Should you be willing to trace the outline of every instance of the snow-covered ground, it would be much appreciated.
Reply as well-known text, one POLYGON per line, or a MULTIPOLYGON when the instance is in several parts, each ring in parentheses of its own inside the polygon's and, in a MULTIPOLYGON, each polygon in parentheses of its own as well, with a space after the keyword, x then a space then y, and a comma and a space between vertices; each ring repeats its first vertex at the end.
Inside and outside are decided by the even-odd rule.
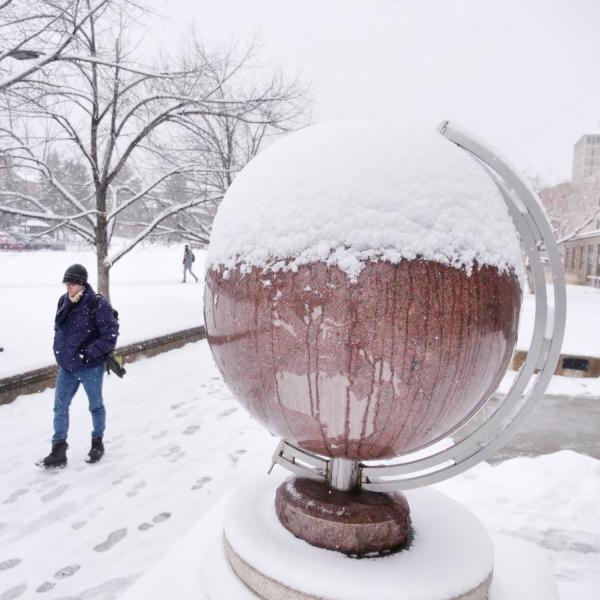
MULTIPOLYGON (((565 334, 561 352, 565 354, 600 357, 600 300, 600 289, 593 288, 588 286, 567 285, 567 317, 565 334)), ((519 327, 519 333, 517 348, 527 350, 528 348, 533 329, 535 309, 535 300, 533 295, 524 294, 519 327)), ((552 299, 552 287, 548 285, 548 295, 552 299)))
MULTIPOLYGON (((245 473, 267 468, 276 442, 244 412, 223 385, 205 342, 198 342, 153 358, 130 364, 125 379, 107 378, 105 385, 108 419, 105 460, 95 466, 84 463, 91 427, 84 394, 79 393, 73 403, 68 468, 58 472, 43 472, 33 463, 49 451, 53 390, 19 398, 10 405, 0 406, 0 600, 47 598, 54 600, 113 600, 185 534, 245 473)), ((600 593, 600 461, 568 451, 545 456, 513 459, 493 466, 484 463, 438 486, 476 513, 492 531, 510 533, 546 547, 552 559, 563 600, 598 600, 600 593)), ((0 377, 51 363, 52 320, 64 270, 72 262, 87 264, 93 274, 91 253, 4 253, 0 253, 0 346, 0 377)), ((121 312, 122 344, 202 323, 202 284, 180 285, 182 247, 140 247, 113 270, 113 303, 121 312)), ((579 337, 586 354, 598 354, 597 327, 600 292, 569 285, 569 326, 575 344, 579 337)), ((600 396, 599 381, 554 377, 549 392, 600 396)), ((200 276, 203 256, 197 252, 196 271, 200 276)))
MULTIPOLYGON (((52 413, 52 390, 18 398, 13 404, 0 406, 0 600, 46 598, 54 600, 113 600, 177 542, 210 507, 246 473, 267 468, 276 442, 236 404, 213 365, 206 342, 201 341, 152 358, 130 364, 125 379, 107 378, 105 391, 108 413, 105 460, 96 465, 85 464, 91 424, 82 392, 73 401, 68 468, 57 472, 44 472, 33 464, 48 451, 52 413)), ((554 565, 563 600, 598 600, 600 592, 600 461, 568 451, 545 456, 509 460, 495 466, 481 464, 462 475, 438 486, 476 513, 492 531, 507 532, 538 543, 547 548, 554 565)))

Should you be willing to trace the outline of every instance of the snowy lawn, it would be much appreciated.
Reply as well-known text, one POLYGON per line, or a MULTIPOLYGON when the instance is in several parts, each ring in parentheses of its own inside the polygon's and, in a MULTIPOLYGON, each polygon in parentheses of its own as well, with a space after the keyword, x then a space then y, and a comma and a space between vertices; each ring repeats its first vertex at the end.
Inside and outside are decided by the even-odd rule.
MULTIPOLYGON (((91 427, 84 394, 80 391, 73 402, 68 467, 62 471, 44 472, 33 463, 48 452, 52 414, 52 390, 21 398, 0 408, 0 600, 46 597, 55 600, 113 600, 178 541, 211 506, 246 473, 267 468, 276 442, 238 406, 225 387, 213 363, 206 342, 201 341, 153 358, 132 363, 124 380, 108 377, 105 388, 108 417, 105 459, 95 466, 84 463, 91 427)), ((535 542, 547 548, 557 574, 562 600, 596 600, 600 595, 600 461, 567 451, 545 456, 510 460, 493 467, 485 463, 438 487, 473 510, 491 530, 510 533, 535 542)))
MULTIPOLYGON (((600 290, 587 286, 567 285, 567 313, 566 330, 561 352, 567 354, 600 357, 600 290)), ((519 334, 516 348, 527 350, 534 326, 535 303, 534 296, 529 294, 524 294, 519 326, 519 334)), ((548 296, 552 298, 552 287, 548 285, 548 296)))
MULTIPOLYGON (((83 264, 88 270, 91 285, 96 289, 95 257, 92 252, 0 252, 0 346, 5 348, 0 354, 0 378, 53 364, 54 358, 52 350, 53 324, 58 298, 65 290, 62 280, 65 269, 75 262, 83 264)), ((199 278, 199 284, 190 281, 185 285, 181 284, 183 246, 140 245, 116 264, 111 271, 111 302, 119 312, 121 325, 119 343, 123 345, 203 324, 203 285, 205 252, 196 250, 193 270, 199 278)))

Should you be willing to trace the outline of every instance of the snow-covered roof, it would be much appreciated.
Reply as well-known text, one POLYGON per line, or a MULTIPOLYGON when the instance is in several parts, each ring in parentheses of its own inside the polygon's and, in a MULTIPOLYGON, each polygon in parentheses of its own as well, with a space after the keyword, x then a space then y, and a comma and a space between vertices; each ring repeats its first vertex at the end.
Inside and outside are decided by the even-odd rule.
POLYGON ((590 239, 591 238, 600 237, 600 229, 593 230, 578 234, 564 241, 566 242, 576 242, 582 240, 590 239))
POLYGON ((28 226, 29 227, 48 227, 48 223, 39 219, 32 218, 25 221, 24 225, 28 226))
POLYGON ((208 257, 209 268, 240 266, 244 272, 256 266, 267 270, 294 269, 301 265, 321 261, 340 267, 354 280, 368 260, 386 260, 393 263, 417 257, 471 269, 474 263, 520 270, 520 248, 514 227, 503 200, 491 178, 476 161, 433 129, 427 131, 402 128, 383 121, 363 120, 342 120, 315 125, 294 133, 264 150, 243 169, 227 192, 214 221, 208 257))

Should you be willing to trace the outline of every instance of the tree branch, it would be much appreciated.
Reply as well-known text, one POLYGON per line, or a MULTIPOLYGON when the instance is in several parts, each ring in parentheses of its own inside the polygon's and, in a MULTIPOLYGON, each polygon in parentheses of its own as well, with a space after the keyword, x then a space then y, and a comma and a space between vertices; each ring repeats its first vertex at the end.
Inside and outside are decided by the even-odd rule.
POLYGON ((150 224, 124 247, 110 257, 107 257, 106 262, 107 266, 112 266, 121 258, 129 252, 136 246, 164 220, 173 215, 194 206, 210 201, 215 201, 221 199, 221 196, 208 199, 195 199, 180 205, 173 206, 159 214, 150 224))

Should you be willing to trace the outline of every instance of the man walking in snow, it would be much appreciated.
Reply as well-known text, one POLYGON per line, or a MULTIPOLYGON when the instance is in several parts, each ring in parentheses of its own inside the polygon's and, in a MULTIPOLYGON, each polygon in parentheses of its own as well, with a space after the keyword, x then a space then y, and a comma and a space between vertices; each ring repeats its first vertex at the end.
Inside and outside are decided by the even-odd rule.
POLYGON ((69 406, 81 383, 87 395, 93 426, 91 446, 86 462, 94 463, 100 460, 104 454, 103 437, 105 426, 105 409, 102 396, 105 357, 115 348, 118 335, 118 322, 114 316, 110 304, 101 296, 97 294, 87 282, 87 271, 82 265, 74 264, 67 269, 63 279, 68 291, 59 298, 55 321, 54 352, 58 367, 54 406, 54 430, 51 453, 41 461, 43 467, 64 467, 67 462, 67 437, 69 426, 69 406))
POLYGON ((198 279, 192 271, 192 264, 196 258, 188 245, 185 245, 184 251, 183 262, 184 269, 183 270, 183 279, 182 283, 186 283, 186 276, 187 270, 195 279, 198 283, 198 279))

